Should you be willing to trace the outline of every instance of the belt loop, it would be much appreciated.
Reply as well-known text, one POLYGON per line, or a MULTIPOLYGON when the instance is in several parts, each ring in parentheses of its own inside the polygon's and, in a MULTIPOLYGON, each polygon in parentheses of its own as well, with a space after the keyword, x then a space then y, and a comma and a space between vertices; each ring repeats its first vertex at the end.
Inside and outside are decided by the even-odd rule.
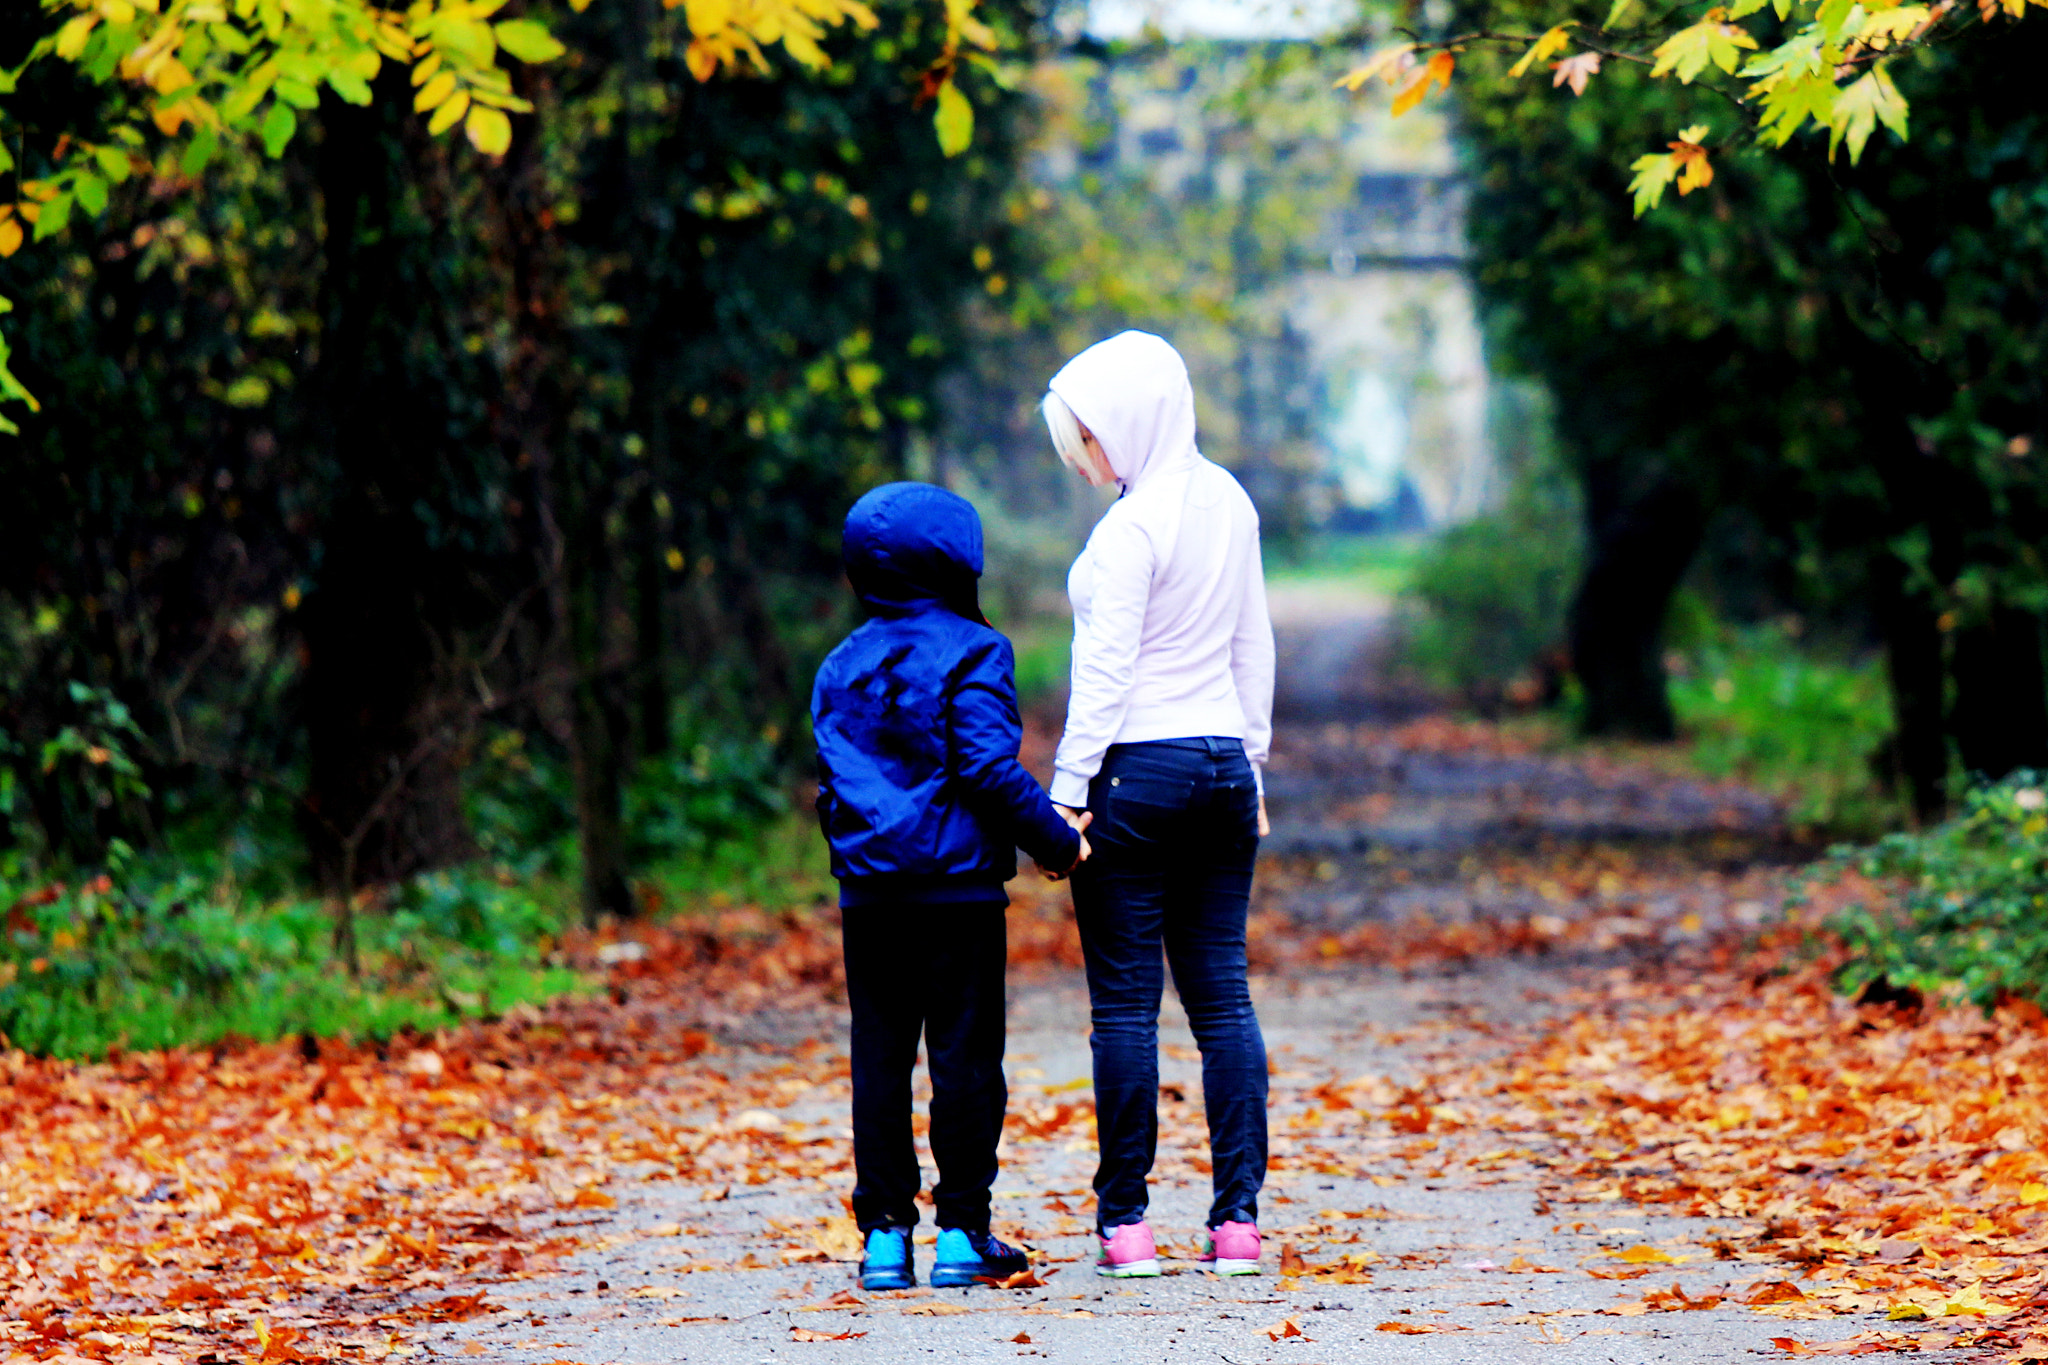
POLYGON ((1204 736, 1204 742, 1210 757, 1218 756, 1222 751, 1217 736, 1204 736))

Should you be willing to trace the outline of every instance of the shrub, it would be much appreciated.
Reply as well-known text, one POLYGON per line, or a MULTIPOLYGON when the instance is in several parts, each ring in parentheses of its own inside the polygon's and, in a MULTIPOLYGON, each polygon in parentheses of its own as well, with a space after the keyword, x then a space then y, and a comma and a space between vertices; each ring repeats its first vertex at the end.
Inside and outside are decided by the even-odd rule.
POLYGON ((1829 921, 1852 955, 1837 977, 1840 987, 1854 993, 1878 981, 1931 994, 1954 990, 1988 1010, 2010 995, 2048 1006, 2048 789, 2048 774, 2026 771, 1968 793, 1963 814, 1925 831, 1891 835, 1866 848, 1837 850, 1819 875, 1851 870, 1901 886, 1895 906, 1854 906, 1829 921))
POLYGON ((1532 702, 1551 691, 1542 675, 1563 648, 1568 607, 1579 576, 1581 555, 1577 517, 1527 495, 1504 508, 1445 530, 1429 543, 1414 566, 1407 596, 1406 644, 1409 659, 1430 684, 1452 690, 1482 712, 1496 712, 1505 701, 1532 702))
POLYGON ((1829 651, 1804 642, 1786 622, 1732 628, 1702 618, 1684 633, 1691 643, 1674 652, 1670 696, 1692 765, 1710 778, 1740 778, 1782 800, 1791 824, 1865 836, 1896 824, 1901 812, 1897 797, 1886 790, 1872 761, 1884 746, 1891 729, 1889 690, 1879 660, 1829 651))

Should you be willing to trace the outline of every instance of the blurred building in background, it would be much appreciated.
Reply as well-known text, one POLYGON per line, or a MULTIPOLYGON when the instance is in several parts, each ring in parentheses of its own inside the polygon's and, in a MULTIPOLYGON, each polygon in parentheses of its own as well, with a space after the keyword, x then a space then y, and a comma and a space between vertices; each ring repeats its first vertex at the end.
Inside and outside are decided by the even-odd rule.
POLYGON ((1065 78, 1052 86, 1081 107, 1050 123, 1035 174, 1052 196, 1099 202, 1107 195, 1152 196, 1150 211, 1129 210, 1108 249, 1124 254, 1126 310, 1137 327, 1154 323, 1188 354, 1201 398, 1204 451, 1237 469, 1271 522, 1299 531, 1420 529, 1457 522, 1488 507, 1499 483, 1487 429, 1488 379, 1473 295, 1463 270, 1465 196, 1445 122, 1431 105, 1394 121, 1383 98, 1355 98, 1330 86, 1361 47, 1356 6, 1212 0, 1096 0, 1062 12, 1065 78), (1178 273, 1143 258, 1159 250, 1179 256, 1178 273), (1141 286, 1149 268, 1154 298, 1141 286))

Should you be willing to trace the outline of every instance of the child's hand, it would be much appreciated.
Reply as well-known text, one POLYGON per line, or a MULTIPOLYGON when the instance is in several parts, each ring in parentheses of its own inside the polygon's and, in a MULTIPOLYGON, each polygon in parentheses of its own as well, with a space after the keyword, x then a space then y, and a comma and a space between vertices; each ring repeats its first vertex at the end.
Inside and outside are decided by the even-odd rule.
POLYGON ((1063 871, 1055 871, 1040 865, 1040 871, 1050 880, 1058 881, 1069 875, 1091 856, 1092 850, 1084 832, 1092 822, 1092 811, 1078 811, 1072 808, 1056 804, 1054 808, 1064 821, 1080 835, 1078 854, 1071 866, 1063 871))

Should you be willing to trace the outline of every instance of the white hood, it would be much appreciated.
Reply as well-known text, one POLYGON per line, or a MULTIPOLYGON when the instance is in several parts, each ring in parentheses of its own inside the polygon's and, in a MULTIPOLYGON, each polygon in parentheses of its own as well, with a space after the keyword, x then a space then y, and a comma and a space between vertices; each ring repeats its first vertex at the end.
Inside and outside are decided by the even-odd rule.
POLYGON ((1117 481, 1131 488, 1164 472, 1188 468, 1198 461, 1194 399, 1186 366, 1177 351, 1161 337, 1131 329, 1096 344, 1071 359, 1048 384, 1101 443, 1117 481))

